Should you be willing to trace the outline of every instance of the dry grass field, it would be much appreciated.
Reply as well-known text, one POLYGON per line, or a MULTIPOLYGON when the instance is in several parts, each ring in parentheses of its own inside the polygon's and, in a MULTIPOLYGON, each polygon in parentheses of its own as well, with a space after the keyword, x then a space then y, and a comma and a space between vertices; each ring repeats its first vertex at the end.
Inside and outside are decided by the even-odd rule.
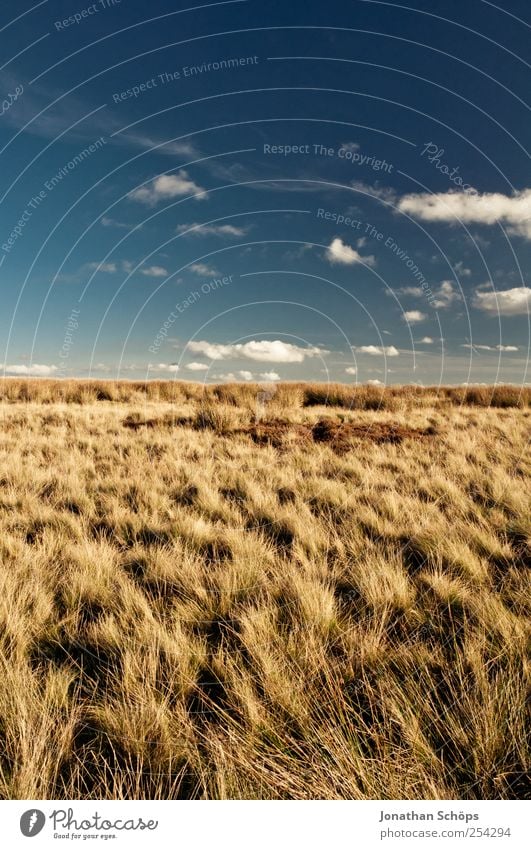
POLYGON ((511 387, 419 389, 282 384, 267 390, 255 385, 202 386, 182 383, 47 382, 5 379, 0 385, 0 798, 430 799, 522 798, 529 795, 527 692, 531 553, 530 492, 530 392, 511 387))

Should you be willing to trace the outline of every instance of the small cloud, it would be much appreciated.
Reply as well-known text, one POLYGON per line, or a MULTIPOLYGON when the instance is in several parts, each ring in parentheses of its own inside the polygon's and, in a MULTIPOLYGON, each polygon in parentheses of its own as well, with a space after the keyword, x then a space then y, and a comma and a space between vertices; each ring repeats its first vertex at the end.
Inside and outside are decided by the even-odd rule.
POLYGON ((399 288, 395 290, 385 289, 387 296, 391 296, 394 294, 399 294, 405 296, 418 297, 422 297, 424 293, 423 292, 422 288, 413 286, 407 286, 399 288))
POLYGON ((266 372, 259 375, 262 380, 266 381, 270 381, 272 382, 281 380, 280 379, 280 377, 277 372, 271 371, 270 372, 266 372))
POLYGON ((191 179, 186 171, 181 169, 177 174, 167 174, 159 176, 146 185, 140 187, 132 191, 129 195, 129 199, 143 203, 149 206, 155 206, 159 201, 169 199, 176 197, 193 196, 198 200, 205 199, 207 191, 197 184, 191 179))
MULTIPOLYGON (((431 290, 431 304, 436 309, 443 309, 448 307, 453 303, 461 300, 461 295, 454 287, 452 281, 446 280, 441 282, 438 286, 434 286, 431 290)), ((419 298, 428 296, 428 292, 419 287, 413 286, 406 286, 391 290, 387 289, 386 294, 390 296, 395 294, 403 296, 419 298)))
POLYGON ((237 382, 242 380, 247 382, 252 380, 253 376, 252 372, 244 370, 239 370, 239 371, 216 375, 215 378, 229 382, 237 382))
POLYGON ((149 266, 141 270, 141 274, 145 275, 145 276, 157 278, 161 277, 165 277, 168 275, 168 271, 164 267, 153 265, 154 266, 149 266))
POLYGON ((198 275, 204 277, 214 277, 219 276, 220 272, 216 269, 209 266, 203 263, 194 263, 189 266, 189 270, 198 275))
POLYGON ((234 226, 229 224, 218 225, 195 223, 185 224, 180 225, 176 228, 176 232, 181 233, 186 233, 187 236, 216 236, 236 238, 244 236, 247 232, 246 228, 234 226))
POLYGON ((409 311, 405 311, 402 316, 403 320, 409 324, 414 324, 421 323, 427 319, 427 315, 418 310, 411 310, 409 311))
POLYGON ((157 364, 150 364, 149 369, 153 371, 175 373, 179 371, 180 369, 179 365, 175 363, 168 364, 162 363, 157 364))
POLYGON ((499 344, 495 346, 485 344, 465 343, 460 346, 472 350, 496 351, 501 352, 516 352, 520 349, 516 346, 510 345, 503 345, 499 344))
POLYGON ((186 369, 190 371, 208 371, 209 365, 204 363, 196 362, 191 362, 186 365, 186 369))
POLYGON ((367 184, 362 181, 355 181, 350 184, 352 188, 359 192, 382 200, 386 202, 394 204, 397 198, 396 192, 390 187, 381 186, 377 183, 374 185, 367 184))
MULTIPOLYGON (((129 224, 123 223, 109 217, 103 216, 100 220, 101 225, 108 228, 131 229, 131 227, 129 224)), ((140 229, 141 225, 138 225, 138 229, 140 229)))
POLYGON ((471 276, 472 272, 468 267, 465 267, 463 261, 459 261, 454 264, 453 269, 459 276, 463 277, 467 277, 471 276))
POLYGON ((114 262, 104 262, 100 263, 96 262, 88 262, 85 267, 89 270, 112 274, 118 272, 118 265, 114 262))
POLYGON ((436 309, 445 309, 455 302, 463 300, 460 293, 454 288, 452 281, 447 280, 442 282, 438 288, 433 292, 434 298, 431 302, 433 307, 436 309))
POLYGON ((335 264, 352 265, 358 263, 367 265, 373 267, 376 263, 374 256, 370 255, 363 257, 359 254, 357 250, 345 243, 339 238, 334 238, 328 247, 326 253, 326 257, 331 264, 335 264))
POLYGON ((380 346, 369 345, 365 346, 359 346, 354 349, 357 353, 367 354, 373 356, 383 356, 394 357, 399 356, 399 351, 393 346, 380 346))
POLYGON ((426 344, 430 345, 434 343, 434 339, 428 336, 424 336, 417 344, 426 344))
POLYGON ((365 382, 369 385, 383 385, 381 381, 377 379, 370 379, 365 382))
POLYGON ((341 149, 354 153, 360 150, 360 144, 355 142, 347 142, 342 144, 341 145, 341 149))
POLYGON ((37 363, 29 365, 8 365, 4 364, 3 369, 6 374, 21 376, 42 376, 40 377, 50 376, 58 370, 57 366, 53 365, 35 364, 37 363))
POLYGON ((346 368, 345 369, 345 373, 349 374, 350 375, 356 375, 357 373, 357 368, 353 366, 351 366, 346 368))
POLYGON ((506 316, 525 315, 531 311, 531 288, 523 286, 501 291, 492 290, 483 292, 480 288, 476 289, 473 306, 488 315, 495 316, 502 315, 506 316))

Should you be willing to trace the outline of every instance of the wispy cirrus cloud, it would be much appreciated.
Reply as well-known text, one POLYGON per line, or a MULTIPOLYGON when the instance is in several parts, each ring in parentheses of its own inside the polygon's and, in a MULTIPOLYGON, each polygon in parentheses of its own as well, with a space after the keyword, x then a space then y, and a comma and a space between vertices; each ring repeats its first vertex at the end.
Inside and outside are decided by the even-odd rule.
POLYGON ((178 225, 176 229, 176 233, 186 233, 187 236, 194 237, 214 236, 239 238, 243 236, 248 232, 248 228, 240 227, 228 224, 217 225, 196 223, 178 225))
POLYGON ((518 346, 510 345, 505 345, 499 344, 494 346, 486 344, 464 343, 461 346, 461 347, 473 350, 489 351, 502 352, 516 352, 520 349, 518 346))
POLYGON ((220 272, 215 268, 203 263, 197 262, 199 263, 194 263, 189 266, 189 270, 195 274, 199 276, 206 277, 211 277, 211 278, 219 276, 220 272))

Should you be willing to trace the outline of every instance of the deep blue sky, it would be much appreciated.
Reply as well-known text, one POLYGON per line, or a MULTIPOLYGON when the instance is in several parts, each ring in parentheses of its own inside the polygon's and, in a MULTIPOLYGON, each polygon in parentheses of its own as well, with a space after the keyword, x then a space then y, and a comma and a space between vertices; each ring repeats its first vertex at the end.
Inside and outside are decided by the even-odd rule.
POLYGON ((240 0, 209 4, 137 0, 23 3, 1 9, 2 47, 0 141, 2 306, 0 328, 4 373, 67 376, 175 377, 195 380, 284 379, 439 383, 528 381, 531 217, 530 116, 531 14, 525 0, 508 0, 502 7, 482 0, 403 4, 362 0, 321 2, 240 0))

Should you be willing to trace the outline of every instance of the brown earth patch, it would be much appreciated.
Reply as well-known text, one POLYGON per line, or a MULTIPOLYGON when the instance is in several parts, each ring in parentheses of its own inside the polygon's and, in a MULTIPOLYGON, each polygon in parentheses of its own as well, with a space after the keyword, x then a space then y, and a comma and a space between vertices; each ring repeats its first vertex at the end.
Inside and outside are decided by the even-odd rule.
MULTIPOLYGON (((330 417, 323 417, 314 424, 297 424, 279 419, 255 423, 233 430, 234 435, 242 434, 250 437, 254 443, 260 446, 271 446, 281 449, 286 449, 298 444, 327 443, 336 453, 343 453, 351 448, 353 438, 380 444, 399 444, 406 439, 419 440, 437 435, 437 430, 432 427, 423 429, 390 422, 374 422, 370 423, 342 422, 330 417)), ((123 426, 135 431, 141 428, 151 429, 159 427, 191 426, 189 418, 168 415, 158 419, 141 418, 136 414, 131 414, 122 421, 123 426)))
POLYGON ((322 418, 312 427, 312 436, 314 441, 328 443, 337 451, 348 450, 351 440, 355 438, 372 441, 378 444, 388 443, 398 444, 407 439, 419 439, 436 436, 436 428, 430 427, 424 429, 411 427, 395 423, 383 422, 373 422, 369 424, 353 423, 354 422, 342 423, 330 418, 322 418))
POLYGON ((398 444, 407 439, 421 439, 435 436, 438 432, 432 426, 425 429, 410 427, 394 423, 376 422, 365 424, 349 422, 345 423, 326 417, 316 422, 313 426, 302 424, 293 425, 288 422, 274 421, 250 425, 238 432, 248 434, 255 444, 284 448, 295 443, 312 442, 329 444, 332 449, 338 453, 350 450, 352 439, 361 439, 379 444, 389 443, 398 444))

